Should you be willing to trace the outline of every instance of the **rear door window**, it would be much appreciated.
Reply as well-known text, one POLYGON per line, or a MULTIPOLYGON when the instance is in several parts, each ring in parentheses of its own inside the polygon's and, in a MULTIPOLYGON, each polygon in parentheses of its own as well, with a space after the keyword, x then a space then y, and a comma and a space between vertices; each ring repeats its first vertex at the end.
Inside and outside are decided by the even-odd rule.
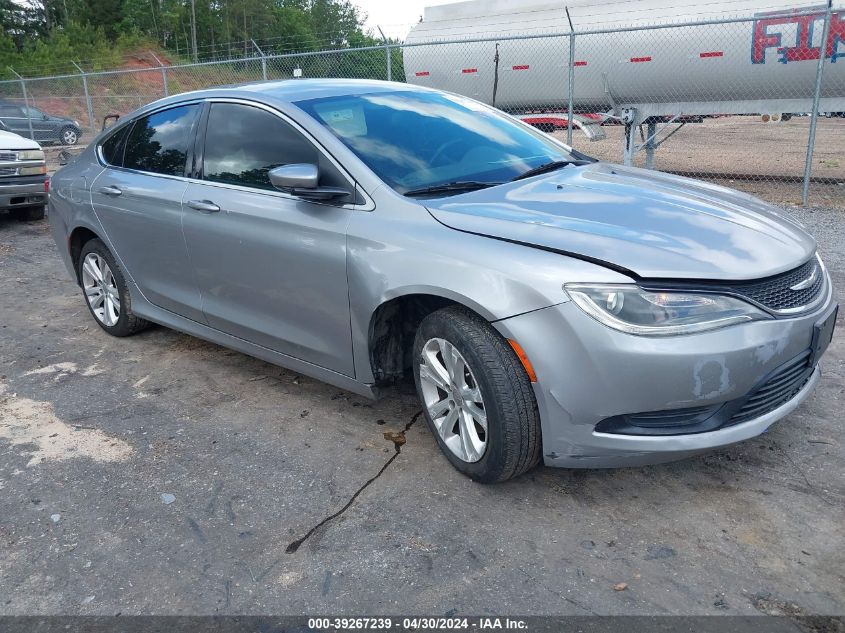
POLYGON ((139 119, 134 123, 126 142, 123 167, 167 175, 183 176, 188 150, 191 142, 193 125, 200 110, 199 103, 175 107, 155 113, 139 119))

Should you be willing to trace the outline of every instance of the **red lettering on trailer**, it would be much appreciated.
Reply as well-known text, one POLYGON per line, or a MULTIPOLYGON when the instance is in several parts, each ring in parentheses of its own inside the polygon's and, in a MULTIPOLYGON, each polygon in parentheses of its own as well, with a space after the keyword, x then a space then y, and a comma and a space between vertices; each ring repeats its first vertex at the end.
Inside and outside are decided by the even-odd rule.
POLYGON ((478 73, 477 68, 465 68, 467 69, 462 69, 461 73, 465 74, 478 73))
POLYGON ((709 52, 701 52, 699 56, 701 57, 699 58, 708 58, 723 57, 724 54, 723 51, 711 51, 709 52))
POLYGON ((530 65, 526 64, 524 65, 516 65, 511 68, 515 71, 520 70, 528 70, 530 65))
POLYGON ((576 67, 582 66, 586 66, 587 65, 587 61, 575 61, 573 65, 576 67))
MULTIPOLYGON (((796 16, 786 13, 779 15, 757 19, 754 23, 752 35, 752 64, 766 64, 766 53, 768 48, 775 48, 778 55, 777 62, 785 64, 799 61, 818 60, 822 52, 822 46, 814 47, 811 43, 813 29, 819 27, 816 23, 824 17, 823 13, 796 16), (794 46, 786 46, 784 40, 785 35, 783 26, 796 25, 797 35, 794 46)), ((840 52, 840 45, 845 43, 845 21, 841 12, 836 12, 831 14, 828 38, 824 45, 824 56, 834 62, 840 57, 845 57, 845 51, 840 52)))
POLYGON ((418 77, 425 76, 429 76, 431 72, 427 71, 419 71, 414 74, 418 77))
POLYGON ((642 57, 634 57, 630 58, 630 62, 633 63, 637 63, 648 62, 652 61, 652 57, 650 56, 646 56, 642 57))

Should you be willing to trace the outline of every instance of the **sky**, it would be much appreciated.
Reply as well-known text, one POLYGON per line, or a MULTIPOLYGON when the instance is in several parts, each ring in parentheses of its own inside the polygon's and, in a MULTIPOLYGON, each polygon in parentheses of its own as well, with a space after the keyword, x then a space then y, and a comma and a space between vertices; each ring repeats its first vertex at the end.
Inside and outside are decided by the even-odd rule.
POLYGON ((352 0, 368 17, 365 24, 377 34, 377 26, 381 26, 385 33, 389 37, 404 39, 413 24, 418 22, 425 6, 430 6, 451 3, 459 0, 352 0))

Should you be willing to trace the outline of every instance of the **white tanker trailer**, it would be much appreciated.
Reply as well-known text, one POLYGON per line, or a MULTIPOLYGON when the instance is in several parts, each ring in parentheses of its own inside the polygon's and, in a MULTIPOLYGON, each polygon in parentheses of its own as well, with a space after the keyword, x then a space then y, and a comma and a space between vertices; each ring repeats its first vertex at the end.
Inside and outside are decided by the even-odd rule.
MULTIPOLYGON (((826 43, 821 41, 826 7, 795 0, 738 0, 723 2, 692 0, 616 0, 599 4, 592 0, 570 0, 555 4, 534 0, 475 0, 425 8, 424 19, 409 32, 403 52, 406 80, 414 84, 430 86, 466 95, 516 114, 566 112, 569 101, 569 69, 573 70, 572 110, 583 113, 606 112, 633 127, 648 120, 652 140, 657 116, 680 121, 700 115, 762 113, 777 121, 780 113, 811 112, 819 55, 825 56, 819 111, 845 111, 845 10, 833 12, 826 43), (693 26, 684 23, 750 17, 754 20, 693 26), (573 29, 577 34, 572 52, 567 34, 573 29), (668 24, 677 24, 669 28, 651 28, 668 24), (641 30, 620 30, 632 26, 641 30)), ((629 162, 634 143, 627 143, 625 160, 629 162)))

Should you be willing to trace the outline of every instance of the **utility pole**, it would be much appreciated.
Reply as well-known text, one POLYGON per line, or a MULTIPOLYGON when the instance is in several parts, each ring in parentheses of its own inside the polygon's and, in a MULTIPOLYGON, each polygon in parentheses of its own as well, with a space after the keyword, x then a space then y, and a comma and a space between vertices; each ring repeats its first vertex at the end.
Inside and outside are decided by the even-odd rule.
POLYGON ((191 36, 193 55, 193 59, 194 63, 198 63, 197 42, 196 23, 195 0, 191 0, 191 36))

